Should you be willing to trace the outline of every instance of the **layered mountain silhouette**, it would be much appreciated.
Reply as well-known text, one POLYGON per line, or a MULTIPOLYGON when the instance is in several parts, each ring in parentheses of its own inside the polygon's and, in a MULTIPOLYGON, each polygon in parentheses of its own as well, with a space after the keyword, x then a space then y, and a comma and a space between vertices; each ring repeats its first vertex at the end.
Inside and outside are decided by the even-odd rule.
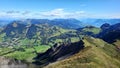
POLYGON ((67 29, 75 29, 81 27, 83 27, 84 26, 82 22, 76 19, 71 19, 73 18, 69 19, 55 19, 51 20, 47 19, 31 19, 21 20, 17 20, 18 23, 24 23, 25 25, 25 23, 38 24, 45 24, 46 23, 52 26, 57 26, 67 29))
POLYGON ((86 19, 80 20, 82 22, 86 25, 90 25, 94 26, 99 27, 103 24, 106 23, 113 25, 119 23, 120 21, 120 19, 99 19, 90 18, 86 19))

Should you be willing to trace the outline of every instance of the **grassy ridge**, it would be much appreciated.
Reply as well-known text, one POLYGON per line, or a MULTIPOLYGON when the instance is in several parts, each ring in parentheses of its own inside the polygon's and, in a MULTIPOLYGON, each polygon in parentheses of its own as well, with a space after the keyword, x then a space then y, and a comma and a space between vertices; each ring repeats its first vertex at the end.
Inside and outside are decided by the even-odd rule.
POLYGON ((94 34, 98 34, 99 33, 101 29, 99 28, 84 28, 83 31, 86 32, 93 32, 94 34))
POLYGON ((84 41, 85 43, 85 47, 86 45, 85 49, 84 49, 78 53, 74 55, 67 59, 53 63, 45 67, 48 68, 57 68, 55 67, 60 68, 120 68, 120 57, 118 57, 118 55, 120 56, 120 53, 116 50, 115 46, 114 46, 103 41, 99 39, 97 39, 90 37, 85 37, 84 41))

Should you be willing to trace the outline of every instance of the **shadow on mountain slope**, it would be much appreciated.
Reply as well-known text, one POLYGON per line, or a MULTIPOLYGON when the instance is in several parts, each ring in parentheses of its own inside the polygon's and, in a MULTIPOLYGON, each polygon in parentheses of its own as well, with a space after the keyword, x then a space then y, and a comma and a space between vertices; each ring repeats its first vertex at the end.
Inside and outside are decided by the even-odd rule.
POLYGON ((117 49, 116 51, 116 47, 113 45, 103 41, 103 40, 97 38, 89 37, 84 37, 84 41, 83 39, 84 44, 84 48, 77 53, 71 56, 70 57, 63 60, 52 63, 51 63, 48 65, 43 68, 120 68, 120 51, 119 53, 117 49))
POLYGON ((114 42, 118 39, 120 39, 120 23, 115 24, 110 26, 109 24, 103 24, 101 27, 102 31, 98 34, 98 37, 109 43, 113 43, 114 42))
POLYGON ((84 48, 84 43, 81 39, 81 41, 68 44, 63 44, 59 45, 55 44, 54 46, 49 49, 44 53, 39 54, 34 58, 36 61, 32 63, 39 65, 46 65, 50 63, 51 62, 55 62, 55 61, 64 59, 76 53, 77 53, 84 48))

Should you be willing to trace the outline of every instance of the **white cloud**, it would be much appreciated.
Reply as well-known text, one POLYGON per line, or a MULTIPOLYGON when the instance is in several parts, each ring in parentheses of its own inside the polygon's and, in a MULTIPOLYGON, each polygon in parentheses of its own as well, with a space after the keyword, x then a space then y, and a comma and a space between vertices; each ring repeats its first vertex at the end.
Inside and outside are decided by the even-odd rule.
POLYGON ((41 12, 42 17, 43 16, 55 18, 78 18, 84 15, 82 14, 85 14, 85 11, 80 11, 72 12, 68 11, 70 12, 63 10, 65 9, 58 8, 60 9, 56 9, 49 11, 45 12, 41 12))
POLYGON ((48 11, 46 11, 42 12, 44 11, 41 12, 37 11, 39 12, 25 11, 1 11, 0 13, 0 17, 4 17, 17 18, 47 18, 51 19, 56 18, 78 18, 86 16, 86 15, 85 11, 80 11, 82 10, 78 11, 74 11, 76 12, 70 11, 65 11, 64 9, 60 8, 52 10, 48 11))
POLYGON ((11 10, 13 11, 8 11, 5 13, 10 14, 15 13, 19 13, 19 11, 15 11, 11 10))
POLYGON ((65 14, 64 9, 55 9, 53 10, 44 12, 40 12, 40 14, 44 16, 57 17, 63 17, 65 14))
POLYGON ((117 14, 109 14, 111 15, 103 14, 97 14, 97 15, 93 13, 86 12, 82 10, 76 11, 68 11, 61 8, 56 8, 58 9, 55 9, 47 11, 15 11, 11 10, 9 11, 0 11, 0 18, 8 18, 23 19, 30 18, 45 19, 46 18, 47 19, 62 18, 78 18, 76 19, 83 18, 120 18, 120 15, 116 13, 117 14))

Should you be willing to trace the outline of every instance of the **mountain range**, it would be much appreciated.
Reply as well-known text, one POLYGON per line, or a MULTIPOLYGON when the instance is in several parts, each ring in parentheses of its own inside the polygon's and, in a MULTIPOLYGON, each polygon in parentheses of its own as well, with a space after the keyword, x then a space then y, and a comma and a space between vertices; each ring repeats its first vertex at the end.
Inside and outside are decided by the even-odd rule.
POLYGON ((111 24, 112 25, 120 22, 120 19, 98 19, 92 18, 78 19, 71 18, 69 19, 55 19, 51 20, 47 19, 26 19, 20 20, 16 19, 18 20, 14 19, 9 19, 11 20, 7 19, 0 19, 1 23, 1 25, 5 25, 14 21, 16 21, 20 23, 25 23, 25 24, 29 23, 36 24, 40 24, 47 23, 52 25, 56 25, 64 28, 68 28, 69 30, 69 28, 74 29, 81 27, 87 26, 90 25, 97 27, 100 27, 102 24, 107 23, 111 24))
POLYGON ((16 20, 12 21, 9 23, 2 26, 1 25, 0 32, 0 56, 7 57, 19 60, 25 61, 26 64, 31 64, 39 67, 52 68, 80 68, 78 67, 87 68, 91 67, 96 68, 120 68, 120 26, 119 19, 109 19, 111 20, 105 19, 95 19, 87 20, 89 19, 78 21, 80 20, 72 19, 56 19, 52 20, 44 19, 26 19, 24 20, 16 20), (96 22, 98 24, 93 24, 96 22))

